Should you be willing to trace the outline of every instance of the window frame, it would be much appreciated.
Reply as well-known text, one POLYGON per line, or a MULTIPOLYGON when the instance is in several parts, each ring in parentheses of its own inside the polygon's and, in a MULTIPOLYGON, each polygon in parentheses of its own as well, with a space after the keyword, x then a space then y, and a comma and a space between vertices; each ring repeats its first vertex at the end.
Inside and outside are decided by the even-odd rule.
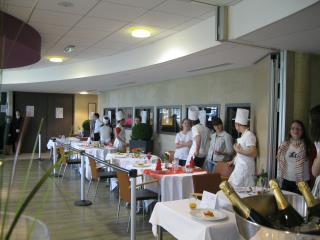
MULTIPOLYGON (((221 104, 189 104, 191 105, 187 105, 185 106, 186 114, 185 113, 187 119, 188 117, 188 108, 191 106, 196 106, 200 108, 211 107, 217 107, 217 117, 220 117, 221 111, 221 104)), ((207 123, 207 117, 206 119, 206 127, 207 127, 212 131, 214 131, 212 124, 212 122, 209 126, 207 123)))
MULTIPOLYGON (((150 112, 151 112, 153 116, 152 117, 152 121, 149 121, 152 123, 150 124, 154 130, 154 125, 155 125, 154 121, 155 119, 155 115, 154 106, 138 106, 134 108, 134 119, 137 115, 136 114, 136 110, 141 110, 139 111, 146 110, 150 110, 150 112)), ((150 117, 149 115, 149 119, 151 119, 150 117)))
POLYGON ((108 116, 108 111, 114 111, 114 121, 111 120, 113 120, 111 116, 111 118, 110 123, 113 128, 116 127, 117 123, 116 116, 117 109, 113 107, 105 107, 107 108, 103 108, 103 116, 108 116))
POLYGON ((228 115, 228 108, 242 108, 246 109, 249 108, 249 120, 248 125, 250 128, 251 122, 252 105, 249 103, 228 103, 230 104, 225 104, 225 115, 224 124, 224 128, 232 137, 235 140, 241 136, 242 135, 238 133, 236 137, 234 133, 235 132, 236 132, 234 124, 235 116, 231 120, 231 126, 229 126, 228 115))
POLYGON ((133 107, 119 107, 118 106, 117 111, 122 111, 125 117, 126 122, 127 121, 127 117, 126 112, 128 110, 130 111, 131 109, 131 126, 125 124, 123 127, 126 129, 131 129, 133 127, 134 119, 133 111, 133 107))
MULTIPOLYGON (((181 126, 182 116, 182 105, 164 105, 160 106, 157 106, 156 109, 156 130, 158 134, 176 135, 177 133, 178 132, 170 131, 166 131, 160 130, 159 117, 160 109, 164 109, 164 108, 168 109, 172 109, 177 108, 180 110, 180 119, 179 126, 181 126)), ((180 131, 179 129, 178 133, 180 131)))

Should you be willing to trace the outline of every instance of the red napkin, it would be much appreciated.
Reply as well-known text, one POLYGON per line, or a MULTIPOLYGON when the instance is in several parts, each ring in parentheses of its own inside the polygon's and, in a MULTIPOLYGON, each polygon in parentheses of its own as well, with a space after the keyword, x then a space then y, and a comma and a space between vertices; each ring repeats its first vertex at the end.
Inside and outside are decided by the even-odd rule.
POLYGON ((161 161, 162 160, 158 159, 156 165, 156 169, 157 171, 161 171, 162 169, 161 165, 161 161))
POLYGON ((195 166, 195 161, 193 156, 190 161, 189 166, 190 168, 194 168, 195 166))

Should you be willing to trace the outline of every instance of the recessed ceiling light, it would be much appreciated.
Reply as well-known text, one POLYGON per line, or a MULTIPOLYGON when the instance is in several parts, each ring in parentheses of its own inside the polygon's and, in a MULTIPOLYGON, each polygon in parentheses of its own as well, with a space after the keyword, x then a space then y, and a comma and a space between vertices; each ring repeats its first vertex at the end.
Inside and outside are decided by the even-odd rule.
POLYGON ((84 95, 87 94, 89 93, 87 91, 82 91, 78 93, 84 95))
POLYGON ((58 2, 57 5, 64 7, 72 7, 75 5, 71 2, 67 1, 60 1, 62 2, 58 2))
POLYGON ((51 56, 47 58, 50 60, 48 61, 56 63, 60 63, 64 61, 64 57, 60 56, 51 56))
POLYGON ((151 31, 149 29, 143 28, 135 28, 131 30, 131 33, 132 37, 139 38, 146 38, 151 36, 151 31))
POLYGON ((74 51, 75 50, 75 46, 73 45, 69 45, 65 47, 64 50, 65 53, 70 53, 74 51))

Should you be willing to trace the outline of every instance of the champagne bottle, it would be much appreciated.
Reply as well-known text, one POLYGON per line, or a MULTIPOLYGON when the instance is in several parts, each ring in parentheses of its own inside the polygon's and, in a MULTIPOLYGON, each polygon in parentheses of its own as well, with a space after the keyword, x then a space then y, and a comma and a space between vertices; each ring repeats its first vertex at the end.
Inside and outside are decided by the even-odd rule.
POLYGON ((302 181, 297 184, 299 189, 303 196, 306 202, 308 209, 308 221, 314 221, 319 222, 320 220, 320 201, 315 199, 315 198, 312 194, 310 189, 306 182, 302 181))
POLYGON ((292 207, 286 199, 279 187, 278 183, 274 180, 270 180, 269 183, 270 188, 273 190, 274 196, 275 197, 278 208, 278 214, 277 218, 279 222, 281 228, 292 228, 300 225, 303 223, 303 219, 299 213, 292 207))
POLYGON ((232 187, 227 181, 223 181, 219 186, 226 196, 231 202, 233 206, 237 209, 239 214, 243 217, 250 221, 257 223, 264 226, 272 228, 273 226, 267 219, 253 209, 246 206, 239 196, 232 187))

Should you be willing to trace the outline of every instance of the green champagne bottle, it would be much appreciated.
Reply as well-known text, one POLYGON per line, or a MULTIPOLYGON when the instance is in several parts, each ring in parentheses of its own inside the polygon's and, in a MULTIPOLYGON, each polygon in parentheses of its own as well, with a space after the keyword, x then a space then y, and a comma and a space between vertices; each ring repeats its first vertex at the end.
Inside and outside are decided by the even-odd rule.
POLYGON ((241 199, 239 196, 232 187, 227 181, 223 181, 219 186, 226 196, 230 201, 235 208, 237 209, 239 214, 243 217, 250 221, 257 223, 264 226, 272 228, 273 226, 268 220, 252 208, 248 207, 241 199))
POLYGON ((303 223, 303 219, 301 215, 291 206, 283 194, 276 180, 273 179, 269 181, 269 185, 273 192, 278 208, 278 214, 277 219, 279 220, 280 228, 284 228, 284 229, 288 228, 292 228, 300 225, 303 223))

